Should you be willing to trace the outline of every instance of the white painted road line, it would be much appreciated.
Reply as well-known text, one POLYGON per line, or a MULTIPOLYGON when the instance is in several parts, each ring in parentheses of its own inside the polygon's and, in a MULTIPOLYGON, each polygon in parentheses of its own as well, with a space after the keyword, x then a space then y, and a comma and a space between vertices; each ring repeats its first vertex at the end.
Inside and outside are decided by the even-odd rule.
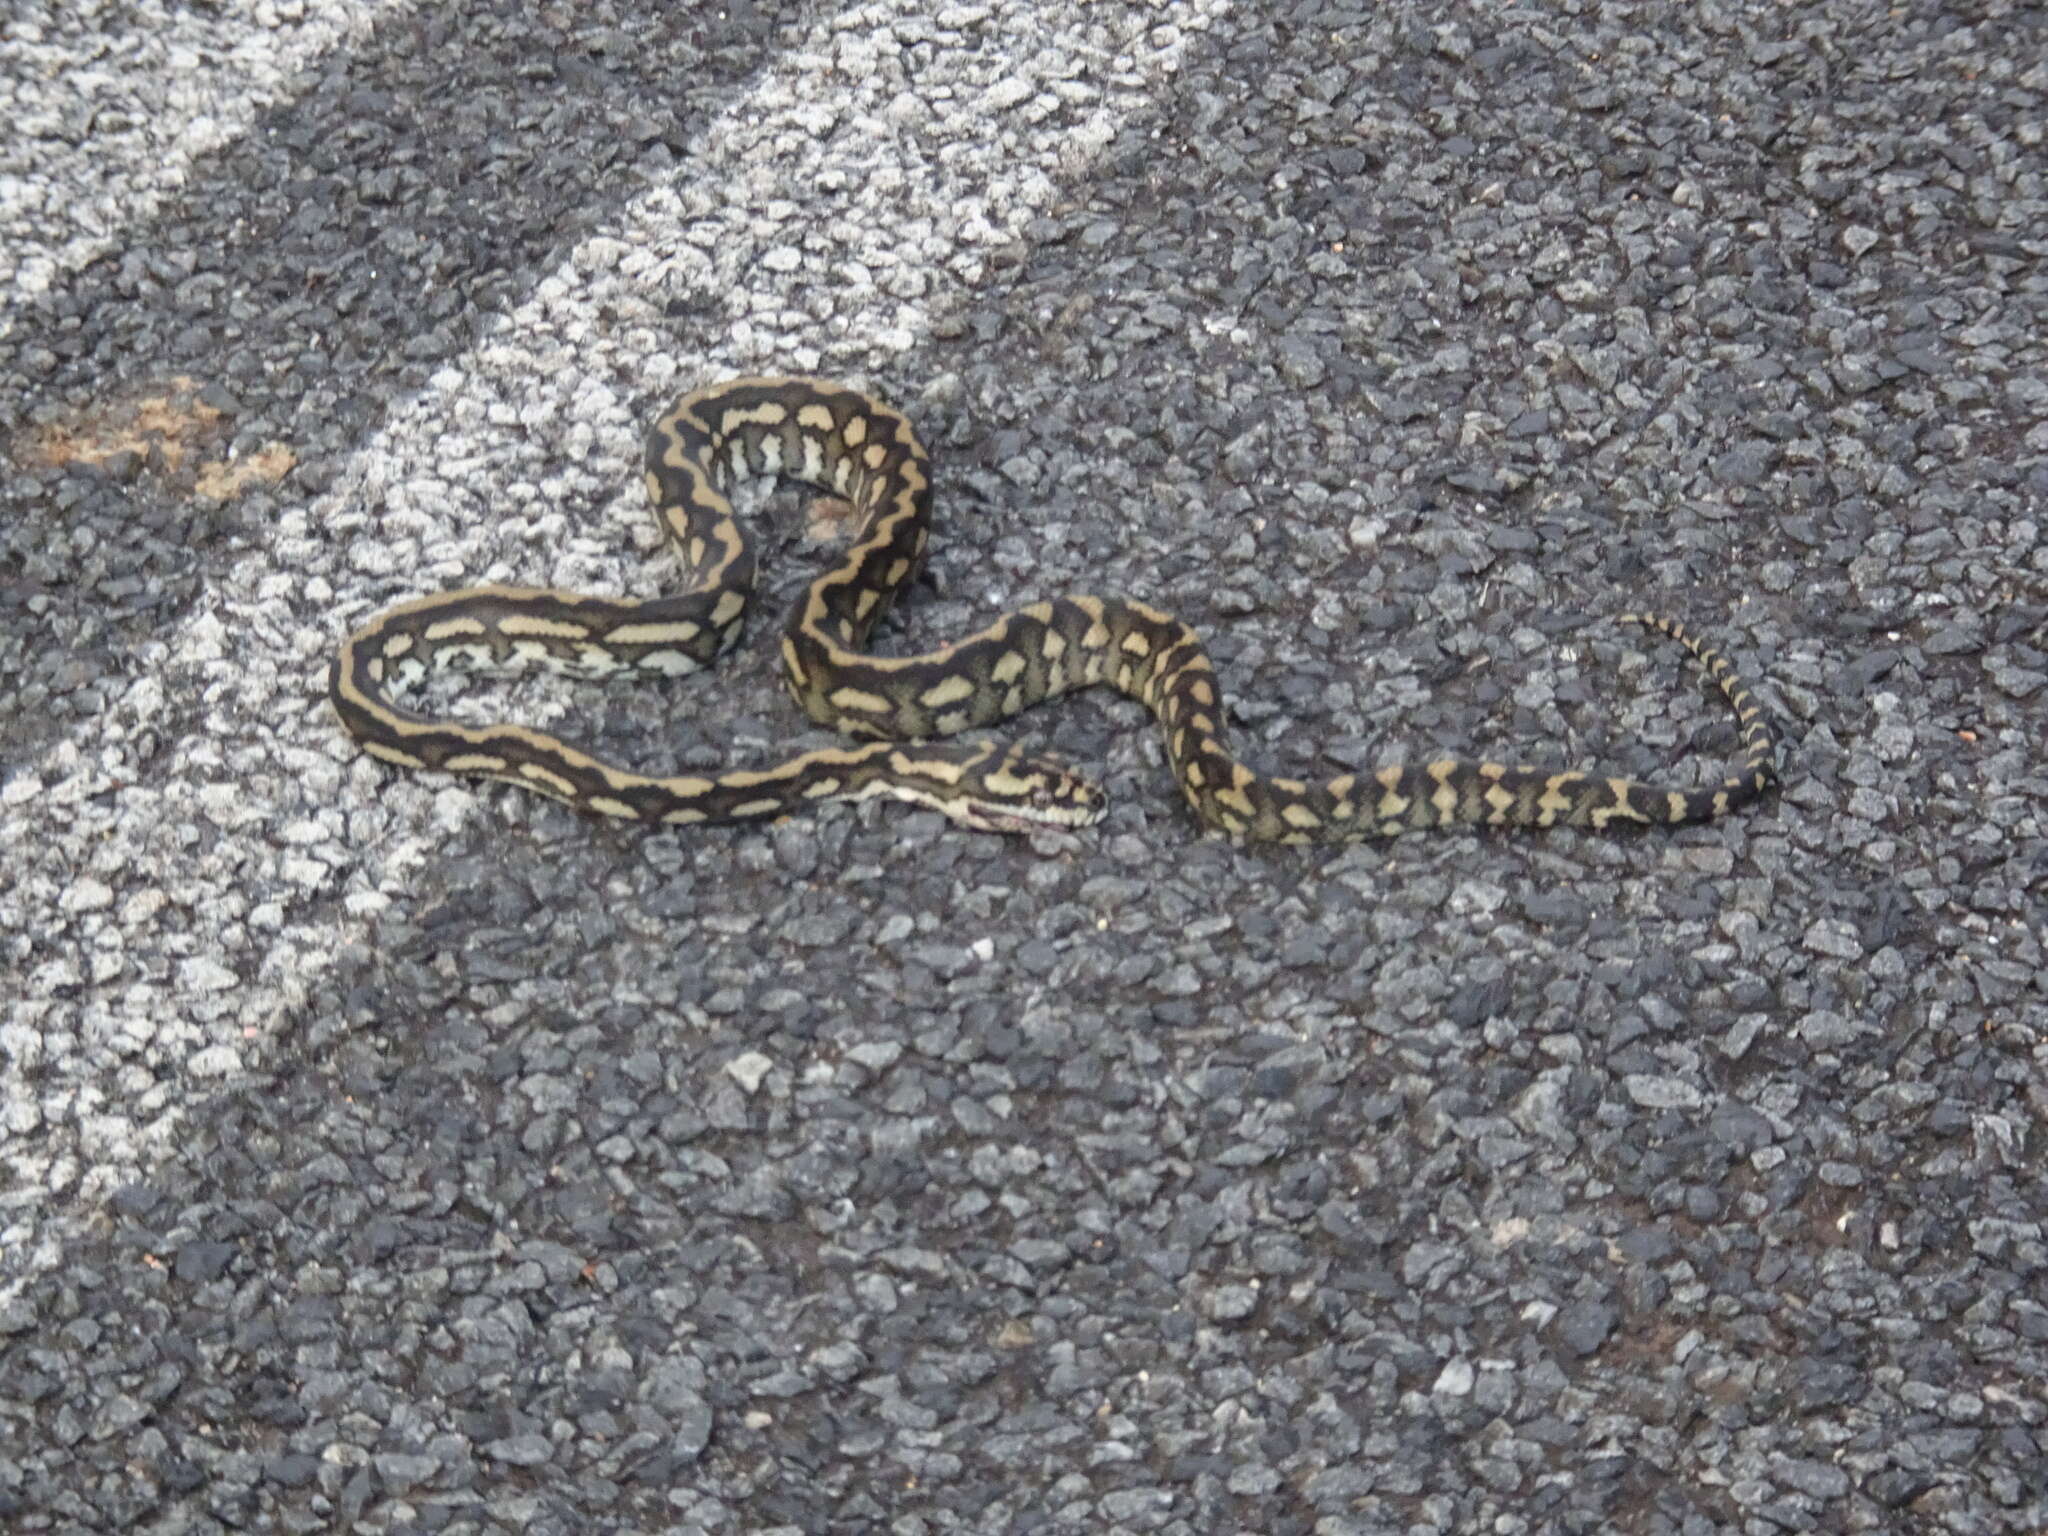
POLYGON ((0 30, 0 117, 9 127, 0 138, 0 336, 18 304, 46 292, 59 278, 120 244, 124 232, 153 214, 161 198, 182 186, 194 160, 242 136, 265 108, 292 97, 300 74, 323 55, 413 7, 414 0, 324 0, 318 7, 281 9, 265 0, 240 0, 198 13, 187 7, 145 4, 118 29, 87 7, 56 6, 42 24, 19 17, 0 30))

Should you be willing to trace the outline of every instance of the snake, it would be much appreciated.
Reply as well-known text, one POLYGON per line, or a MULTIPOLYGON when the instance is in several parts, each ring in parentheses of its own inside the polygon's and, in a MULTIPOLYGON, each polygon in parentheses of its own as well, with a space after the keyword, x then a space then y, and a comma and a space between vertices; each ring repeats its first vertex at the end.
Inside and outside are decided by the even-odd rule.
POLYGON ((1606 774, 1449 757, 1308 781, 1256 772, 1227 747, 1224 696, 1197 631, 1172 614, 1133 598, 1068 594, 1015 609, 968 636, 919 656, 876 655, 868 641, 926 558, 932 495, 930 459, 906 415, 859 390, 820 379, 746 376, 684 394, 648 430, 644 458, 646 493, 687 578, 678 592, 641 600, 504 584, 441 592, 384 609, 347 636, 330 668, 329 695, 343 725, 367 753, 392 766, 507 781, 600 816, 675 826, 775 819, 826 802, 889 796, 932 808, 967 830, 1014 833, 1092 825, 1106 813, 1103 790, 1056 759, 961 735, 1077 689, 1105 685, 1145 706, 1158 723, 1174 779, 1199 822, 1239 839, 1293 843, 1345 842, 1435 827, 1672 826, 1718 818, 1756 801, 1776 783, 1777 740, 1767 716, 1729 660, 1675 618, 1649 611, 1620 615, 1683 644, 1735 711, 1741 754, 1730 776, 1705 788, 1662 786, 1606 774), (430 674, 445 669, 512 669, 534 663, 579 677, 674 677, 707 667, 736 643, 758 572, 756 550, 727 497, 737 483, 761 477, 799 482, 851 507, 855 532, 842 558, 810 583, 783 630, 779 652, 786 689, 811 721, 850 737, 850 743, 796 753, 763 767, 661 776, 629 771, 559 737, 512 722, 469 724, 425 716, 397 701, 430 674))

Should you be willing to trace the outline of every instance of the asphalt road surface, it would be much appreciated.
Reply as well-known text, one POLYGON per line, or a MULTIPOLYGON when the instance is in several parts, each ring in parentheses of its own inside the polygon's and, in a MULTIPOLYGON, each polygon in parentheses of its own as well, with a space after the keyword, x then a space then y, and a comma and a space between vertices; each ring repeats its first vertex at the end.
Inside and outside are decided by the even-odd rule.
MULTIPOLYGON (((2048 766, 2048 19, 2036 4, 1721 4, 739 3, 17 2, 0 41, 0 1522, 10 1531, 1033 1533, 2038 1532, 2048 1527, 2048 766), (640 433, 676 392, 738 372, 813 372, 867 386, 914 417, 938 458, 934 558, 880 643, 920 650, 1061 591, 1128 592, 1205 632, 1247 757, 1304 776, 1453 752, 1707 784, 1737 752, 1733 720, 1674 645, 1611 620, 1638 606, 1671 610, 1729 649, 1783 730, 1783 791, 1735 818, 1675 832, 1438 833, 1326 851, 1238 847, 1194 825, 1137 706, 1091 693, 1004 729, 1103 778, 1114 807, 1086 833, 1004 840, 880 802, 737 830, 623 830, 510 788, 390 771, 343 736, 322 691, 339 636, 390 601, 485 580, 651 595, 675 580, 638 486, 640 433)), ((823 560, 790 493, 760 500, 769 573, 747 641, 715 674, 652 687, 469 679, 435 707, 547 723, 648 768, 760 764, 817 743, 775 684, 776 622, 823 560)))

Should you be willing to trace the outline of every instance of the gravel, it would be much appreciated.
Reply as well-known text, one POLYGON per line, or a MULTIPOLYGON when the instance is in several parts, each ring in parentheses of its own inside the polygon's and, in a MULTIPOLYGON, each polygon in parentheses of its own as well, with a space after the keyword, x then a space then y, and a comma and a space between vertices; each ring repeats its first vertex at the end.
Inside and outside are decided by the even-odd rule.
MULTIPOLYGON (((2048 543, 2048 22, 2032 7, 1088 4, 315 4, 29 6, 0 41, 0 448, 0 1516, 11 1530, 892 1532, 2037 1531, 2048 1524, 2048 1194, 2036 1145, 2048 1106, 2048 543), (1082 588, 1139 594, 1205 629, 1247 757, 1308 775, 1456 751, 1703 783, 1735 752, 1733 722, 1668 643, 1608 621, 1640 605, 1678 612, 1735 656, 1785 732, 1783 791, 1733 819, 1664 835, 1437 835, 1338 850, 1245 849, 1196 832, 1134 705, 1082 696, 1008 728, 1100 774, 1115 804, 1088 834, 1007 842, 881 804, 693 836, 617 829, 503 788, 392 774, 352 750, 324 705, 323 666, 344 628, 403 595, 490 579, 650 594, 671 578, 633 474, 639 430, 675 390, 735 371, 812 371, 865 383, 911 412, 940 460, 934 568, 888 638, 921 649, 1031 598, 1082 588)), ((447 707, 558 723, 629 762, 747 763, 808 740, 774 686, 773 620, 818 565, 776 505, 761 620, 720 674, 665 690, 475 683, 447 707)))

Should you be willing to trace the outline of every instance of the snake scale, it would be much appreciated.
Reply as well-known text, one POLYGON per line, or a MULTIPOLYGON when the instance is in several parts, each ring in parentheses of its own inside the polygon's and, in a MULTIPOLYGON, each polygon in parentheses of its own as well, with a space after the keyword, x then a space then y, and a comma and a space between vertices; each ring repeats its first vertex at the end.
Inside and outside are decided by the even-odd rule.
POLYGON ((891 658, 867 652, 869 638, 926 554, 931 493, 928 456, 903 414, 853 389, 813 379, 741 378, 685 395, 652 426, 644 455, 648 496, 689 578, 684 592, 638 602, 502 584, 447 592, 386 609, 346 638, 330 675, 330 697, 345 727, 377 758, 398 766, 507 780, 602 815, 674 825, 770 818, 824 801, 886 795, 926 804, 972 830, 1016 831, 1094 823, 1105 811, 1101 790, 1055 763, 982 740, 942 741, 1078 688, 1105 684, 1145 705, 1157 719, 1174 776, 1200 820, 1237 837, 1285 842, 1339 842, 1454 824, 1508 826, 1678 824, 1715 818, 1757 800, 1775 781, 1775 739, 1763 711, 1726 659, 1671 618, 1645 613, 1624 616, 1683 643, 1725 695, 1738 721, 1742 753, 1735 773, 1708 789, 1668 788, 1616 777, 1451 758, 1310 782, 1257 774, 1225 746, 1223 698, 1196 631, 1170 614, 1132 599, 1069 595, 1019 608, 966 638, 924 655, 891 658), (842 560, 811 583, 780 643, 786 686, 811 719, 862 741, 803 753, 763 769, 656 777, 623 770, 551 735, 511 723, 468 725, 418 715, 391 699, 435 668, 543 664, 577 675, 679 675, 708 665, 735 643, 757 575, 756 555, 726 496, 739 479, 778 475, 842 497, 854 507, 858 532, 842 560))

